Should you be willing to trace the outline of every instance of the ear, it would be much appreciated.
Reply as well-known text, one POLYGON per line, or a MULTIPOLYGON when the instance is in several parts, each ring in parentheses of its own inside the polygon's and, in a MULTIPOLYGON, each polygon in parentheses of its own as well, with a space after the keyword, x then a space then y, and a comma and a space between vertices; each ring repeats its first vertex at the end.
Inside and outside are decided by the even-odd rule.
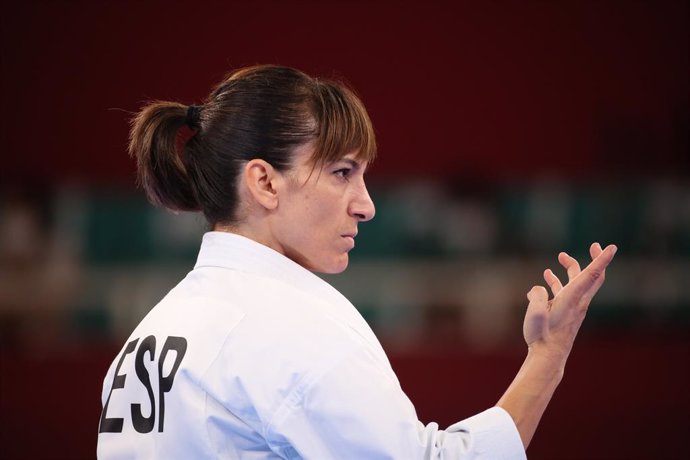
POLYGON ((268 210, 274 210, 278 205, 278 197, 276 181, 280 180, 280 174, 268 162, 258 159, 254 159, 246 163, 243 174, 243 179, 249 192, 256 202, 268 210))

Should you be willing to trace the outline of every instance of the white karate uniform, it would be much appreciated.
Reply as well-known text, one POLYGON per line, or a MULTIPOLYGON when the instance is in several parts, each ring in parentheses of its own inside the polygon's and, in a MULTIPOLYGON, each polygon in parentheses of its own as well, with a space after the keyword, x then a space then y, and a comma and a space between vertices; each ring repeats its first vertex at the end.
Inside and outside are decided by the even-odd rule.
POLYGON ((274 250, 246 238, 218 231, 205 234, 196 266, 139 324, 111 366, 104 380, 102 399, 104 406, 98 438, 99 459, 254 459, 295 458, 318 459, 526 459, 518 431, 508 413, 497 406, 441 431, 434 422, 425 426, 419 422, 412 403, 405 395, 376 336, 352 304, 326 282, 274 250))

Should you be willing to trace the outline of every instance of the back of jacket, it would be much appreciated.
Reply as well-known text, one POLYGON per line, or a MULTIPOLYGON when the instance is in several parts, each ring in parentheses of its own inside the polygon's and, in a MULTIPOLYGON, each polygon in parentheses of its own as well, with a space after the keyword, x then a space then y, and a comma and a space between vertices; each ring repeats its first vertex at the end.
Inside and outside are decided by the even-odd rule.
POLYGON ((241 236, 214 232, 205 234, 196 268, 141 321, 113 362, 105 378, 102 396, 103 408, 99 430, 98 457, 102 459, 268 459, 272 458, 347 459, 458 458, 525 459, 520 438, 509 414, 497 407, 440 431, 435 423, 423 426, 402 389, 378 340, 356 309, 332 287, 283 255, 241 236))

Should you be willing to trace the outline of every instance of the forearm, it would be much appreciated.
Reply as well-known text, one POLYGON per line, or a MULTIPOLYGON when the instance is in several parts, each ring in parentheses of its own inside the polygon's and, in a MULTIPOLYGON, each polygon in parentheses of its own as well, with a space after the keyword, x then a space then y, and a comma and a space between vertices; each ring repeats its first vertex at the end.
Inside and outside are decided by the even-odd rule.
POLYGON ((506 410, 512 417, 516 425, 524 446, 526 450, 542 416, 555 391, 563 376, 566 356, 552 355, 530 348, 527 356, 521 368, 512 383, 496 405, 506 410))

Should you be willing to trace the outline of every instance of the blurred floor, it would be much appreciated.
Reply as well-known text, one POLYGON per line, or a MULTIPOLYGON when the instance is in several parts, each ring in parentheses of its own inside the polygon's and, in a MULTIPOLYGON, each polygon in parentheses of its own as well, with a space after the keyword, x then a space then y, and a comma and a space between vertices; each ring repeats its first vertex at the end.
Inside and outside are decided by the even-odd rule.
MULTIPOLYGON (((689 372, 690 338, 681 335, 660 337, 639 334, 627 336, 591 337, 578 341, 567 368, 565 377, 544 417, 528 452, 531 460, 585 459, 684 459, 690 452, 686 438, 690 428, 690 377, 689 372)), ((0 412, 0 452, 5 460, 94 459, 100 407, 100 390, 104 373, 118 350, 118 346, 100 345, 87 348, 64 348, 47 351, 39 355, 19 350, 4 350, 0 353, 2 408, 0 412)), ((443 427, 494 404, 524 359, 520 346, 480 353, 447 344, 389 354, 404 389, 416 406, 420 419, 426 423, 436 421, 443 427)))

